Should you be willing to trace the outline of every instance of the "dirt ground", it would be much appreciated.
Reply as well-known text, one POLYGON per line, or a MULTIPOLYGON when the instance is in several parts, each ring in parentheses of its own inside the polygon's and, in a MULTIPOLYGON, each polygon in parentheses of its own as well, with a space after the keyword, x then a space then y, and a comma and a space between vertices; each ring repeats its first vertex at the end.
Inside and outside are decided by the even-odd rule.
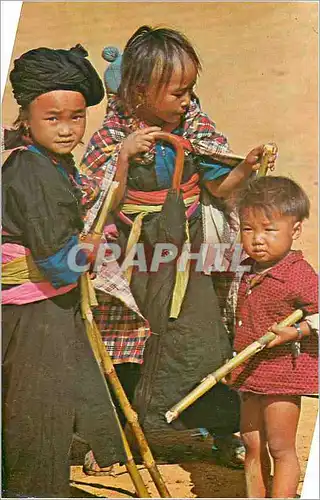
MULTIPOLYGON (((234 151, 243 154, 262 142, 275 141, 280 149, 276 173, 291 176, 301 184, 310 196, 312 207, 311 217, 305 224, 303 235, 295 246, 304 250, 305 256, 317 270, 317 241, 318 215, 317 211, 318 169, 318 2, 278 2, 264 3, 256 2, 168 3, 148 2, 144 3, 74 2, 24 2, 13 55, 15 57, 32 48, 42 46, 69 48, 79 42, 87 48, 91 60, 102 75, 107 64, 101 57, 102 48, 108 44, 122 48, 135 29, 142 24, 165 25, 179 29, 191 39, 200 55, 204 69, 197 87, 203 109, 216 121, 217 127, 227 135, 234 151)), ((243 472, 227 469, 215 464, 211 454, 211 439, 203 441, 188 434, 181 434, 154 436, 151 443, 156 456, 162 460, 160 466, 173 498, 205 497, 236 498, 245 496, 243 472)), ((119 469, 118 478, 101 478, 84 476, 80 466, 72 469, 75 496, 85 496, 78 489, 87 490, 93 495, 105 497, 129 497, 135 494, 124 468, 119 469)), ((317 399, 304 398, 298 437, 298 445, 303 479, 317 410, 317 399)), ((102 121, 105 109, 105 102, 89 110, 85 144, 102 121)), ((8 125, 16 118, 17 108, 7 85, 3 103, 3 122, 8 125)), ((74 153, 79 161, 84 150, 84 146, 74 153)), ((157 496, 153 485, 148 482, 152 495, 157 496)), ((141 470, 144 477, 149 479, 146 470, 141 470)))
MULTIPOLYGON (((217 464, 211 452, 212 438, 203 439, 192 435, 197 431, 186 431, 159 435, 155 434, 148 439, 156 461, 159 465, 159 469, 173 498, 243 498, 246 494, 245 489, 244 472, 240 470, 230 469, 217 464)), ((94 477, 85 475, 80 465, 72 467, 71 476, 74 497, 83 496, 83 490, 88 495, 110 498, 128 498, 135 496, 134 489, 130 478, 124 466, 115 468, 116 477, 94 477)), ((298 490, 300 494, 304 478, 318 405, 318 399, 305 397, 302 402, 302 415, 299 425, 297 440, 297 445, 301 469, 301 476, 298 490)), ((139 464, 138 467, 142 477, 152 497, 158 497, 156 488, 144 466, 139 464)))

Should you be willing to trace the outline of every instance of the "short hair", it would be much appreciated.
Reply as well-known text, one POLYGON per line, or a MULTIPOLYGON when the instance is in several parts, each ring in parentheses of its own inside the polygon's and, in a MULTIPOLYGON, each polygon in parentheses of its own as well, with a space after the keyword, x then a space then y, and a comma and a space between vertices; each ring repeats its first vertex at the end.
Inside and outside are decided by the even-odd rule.
POLYGON ((310 202, 308 196, 301 187, 296 182, 289 178, 280 176, 265 176, 250 180, 244 188, 239 190, 236 199, 236 205, 240 218, 244 210, 250 208, 261 210, 269 217, 276 212, 282 215, 295 217, 297 221, 302 221, 309 217, 310 207, 310 202))
POLYGON ((177 57, 184 72, 184 59, 187 54, 193 63, 198 75, 201 70, 201 64, 198 55, 190 42, 183 34, 176 30, 168 28, 141 26, 132 36, 128 41, 126 45, 123 53, 121 69, 121 82, 118 93, 123 103, 128 110, 132 111, 138 103, 137 99, 139 92, 139 87, 149 87, 155 69, 157 69, 159 77, 157 84, 159 89, 164 85, 168 84, 172 75, 177 57))

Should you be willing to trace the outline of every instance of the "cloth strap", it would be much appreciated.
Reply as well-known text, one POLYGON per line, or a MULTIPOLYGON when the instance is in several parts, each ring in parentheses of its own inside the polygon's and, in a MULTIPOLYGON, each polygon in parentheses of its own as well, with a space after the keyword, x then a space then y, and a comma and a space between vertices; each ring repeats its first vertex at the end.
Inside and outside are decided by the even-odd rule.
POLYGON ((2 284, 7 285, 20 285, 25 283, 30 282, 38 283, 46 281, 42 274, 40 272, 32 258, 30 254, 29 256, 24 256, 13 259, 13 260, 2 265, 2 284))
MULTIPOLYGON (((168 194, 169 189, 164 189, 150 192, 128 189, 126 197, 124 201, 125 204, 132 204, 153 205, 157 204, 162 205, 165 201, 168 194)), ((200 194, 199 179, 199 174, 193 174, 188 181, 180 186, 180 190, 183 198, 185 200, 193 196, 200 194)))

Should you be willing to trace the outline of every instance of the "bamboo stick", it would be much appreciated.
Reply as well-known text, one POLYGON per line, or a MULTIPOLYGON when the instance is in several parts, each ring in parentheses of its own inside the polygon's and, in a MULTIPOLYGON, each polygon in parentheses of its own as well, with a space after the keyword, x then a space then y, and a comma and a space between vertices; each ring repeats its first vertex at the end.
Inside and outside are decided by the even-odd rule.
POLYGON ((93 326, 95 333, 95 337, 100 360, 104 371, 111 385, 120 404, 122 410, 134 435, 140 450, 143 461, 156 486, 159 493, 162 498, 172 498, 159 471, 141 427, 139 423, 137 414, 132 408, 129 401, 116 373, 111 359, 103 343, 101 335, 96 324, 93 322, 93 326))
POLYGON ((113 181, 110 186, 109 190, 100 211, 97 222, 96 222, 93 230, 92 233, 100 237, 103 233, 103 231, 107 218, 108 214, 112 207, 112 205, 117 188, 118 190, 119 182, 113 181))
MULTIPOLYGON (((87 274, 81 276, 80 280, 81 296, 81 313, 85 323, 86 331, 92 350, 101 370, 104 381, 105 381, 103 370, 101 369, 100 352, 98 341, 101 335, 97 328, 93 318, 89 300, 91 294, 89 290, 90 290, 89 278, 87 274)), ((115 410, 116 418, 119 428, 126 456, 125 466, 130 476, 138 497, 143 498, 150 498, 150 495, 144 483, 136 464, 135 464, 131 450, 126 436, 122 428, 118 415, 115 410)), ((107 385, 105 382, 107 392, 110 393, 107 385)))
MULTIPOLYGON (((93 318, 90 303, 90 288, 92 284, 89 279, 88 275, 82 275, 80 280, 81 296, 81 308, 82 316, 85 321, 86 329, 93 353, 102 371, 106 376, 111 385, 120 404, 122 410, 131 428, 140 450, 143 461, 159 493, 161 498, 172 498, 159 471, 141 427, 139 423, 137 414, 132 408, 124 390, 116 373, 110 356, 107 351, 102 340, 101 334, 93 318)), ((126 467, 129 473, 135 488, 140 488, 136 491, 140 498, 150 498, 132 456, 128 441, 122 429, 120 422, 118 422, 127 456, 126 467)))
MULTIPOLYGON (((170 423, 176 419, 181 413, 209 390, 228 374, 232 372, 237 367, 246 361, 264 348, 271 341, 276 338, 276 334, 272 332, 267 332, 267 333, 252 343, 221 367, 204 378, 200 384, 186 396, 166 412, 165 416, 168 423, 170 423)), ((285 327, 293 324, 300 320, 303 316, 302 310, 298 309, 278 324, 279 327, 285 327)))
MULTIPOLYGON (((101 335, 93 319, 90 303, 96 304, 94 294, 92 293, 91 286, 88 275, 81 277, 82 304, 81 305, 83 317, 86 318, 87 331, 92 347, 94 354, 110 383, 120 404, 121 408, 136 439, 143 461, 157 488, 159 493, 162 498, 170 498, 171 496, 159 471, 155 462, 148 444, 138 420, 137 412, 134 412, 118 378, 111 359, 103 343, 101 335)), ((175 189, 179 192, 183 169, 184 159, 184 152, 183 147, 175 136, 164 132, 158 132, 156 138, 167 141, 174 145, 177 154, 172 186, 175 189)), ((92 233, 94 238, 100 238, 103 232, 103 228, 109 212, 112 207, 115 193, 118 187, 119 183, 113 182, 105 199, 92 233)), ((124 445, 129 445, 124 440, 124 445)))
POLYGON ((128 450, 126 450, 127 454, 127 461, 125 465, 133 483, 135 488, 136 492, 140 498, 152 498, 148 491, 141 477, 138 469, 136 465, 132 456, 131 451, 130 450, 130 455, 128 452, 130 449, 126 436, 124 432, 121 427, 122 432, 122 436, 125 447, 127 446, 128 450))
MULTIPOLYGON (((120 404, 122 410, 131 428, 140 450, 143 461, 159 493, 161 498, 172 498, 160 473, 138 420, 137 414, 132 408, 124 390, 116 373, 110 356, 107 351, 103 343, 100 331, 93 319, 90 303, 95 304, 95 298, 92 292, 92 284, 88 276, 81 276, 81 289, 83 298, 81 306, 84 311, 85 317, 90 318, 90 327, 88 330, 92 343, 92 347, 94 354, 110 383, 120 404)), ((119 183, 113 182, 101 209, 96 223, 92 232, 95 238, 100 238, 102 234, 105 222, 109 211, 112 207, 113 200, 119 183)), ((163 139, 167 138, 167 134, 163 133, 163 139)), ((181 171, 181 164, 179 169, 181 171)))
POLYGON ((268 169, 268 162, 270 157, 278 152, 278 148, 276 144, 274 143, 267 143, 266 145, 265 143, 259 169, 256 174, 256 177, 259 177, 267 175, 268 169))

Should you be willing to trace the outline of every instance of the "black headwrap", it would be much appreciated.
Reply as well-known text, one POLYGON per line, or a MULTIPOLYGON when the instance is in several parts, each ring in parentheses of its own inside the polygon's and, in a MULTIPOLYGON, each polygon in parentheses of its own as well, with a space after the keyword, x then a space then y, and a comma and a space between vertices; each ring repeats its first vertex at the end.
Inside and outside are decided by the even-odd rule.
POLYGON ((80 92, 84 96, 87 106, 91 106, 99 103, 104 98, 104 89, 103 84, 98 74, 90 62, 86 58, 88 55, 87 51, 79 44, 69 50, 61 49, 56 50, 48 48, 39 48, 30 50, 14 61, 14 68, 10 74, 10 80, 12 85, 14 97, 19 105, 23 107, 27 105, 40 95, 55 90, 68 90, 80 92))

